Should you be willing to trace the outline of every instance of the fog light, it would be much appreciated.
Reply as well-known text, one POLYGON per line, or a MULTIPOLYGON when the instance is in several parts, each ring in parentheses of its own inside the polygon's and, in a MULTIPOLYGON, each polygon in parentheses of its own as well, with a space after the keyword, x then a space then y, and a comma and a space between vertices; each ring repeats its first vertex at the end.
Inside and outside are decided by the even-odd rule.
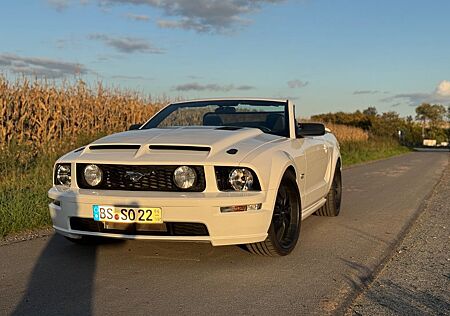
POLYGON ((251 211, 260 210, 262 204, 260 203, 257 204, 243 205, 232 206, 220 207, 220 209, 222 213, 235 212, 240 212, 251 211))
POLYGON ((194 185, 197 178, 197 175, 194 169, 188 166, 179 166, 174 172, 173 176, 174 182, 178 188, 183 189, 188 189, 192 187, 194 185))
POLYGON ((86 166, 84 170, 84 178, 88 185, 93 187, 96 186, 102 181, 103 177, 103 173, 102 170, 96 165, 93 164, 86 166))

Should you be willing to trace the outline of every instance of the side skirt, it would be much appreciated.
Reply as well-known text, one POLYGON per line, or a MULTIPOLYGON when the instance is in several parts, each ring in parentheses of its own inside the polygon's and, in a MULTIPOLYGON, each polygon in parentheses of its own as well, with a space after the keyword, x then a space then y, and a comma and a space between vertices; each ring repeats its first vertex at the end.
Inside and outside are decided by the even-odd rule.
POLYGON ((313 204, 307 208, 302 210, 302 220, 304 220, 311 215, 326 203, 326 199, 324 198, 321 199, 313 204))

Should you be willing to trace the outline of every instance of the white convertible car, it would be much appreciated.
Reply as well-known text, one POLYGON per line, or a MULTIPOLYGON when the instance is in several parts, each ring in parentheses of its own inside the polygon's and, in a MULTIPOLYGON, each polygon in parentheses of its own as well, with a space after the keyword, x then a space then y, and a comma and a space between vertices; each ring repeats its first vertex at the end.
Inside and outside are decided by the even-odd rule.
POLYGON ((74 242, 85 242, 107 237, 133 239, 210 242, 213 246, 243 244, 254 254, 277 256, 287 255, 293 250, 298 240, 302 221, 313 213, 324 216, 335 216, 339 214, 341 201, 341 160, 338 142, 332 133, 321 124, 308 123, 298 124, 295 118, 295 108, 292 102, 285 100, 259 99, 211 99, 173 103, 164 108, 144 124, 132 126, 128 131, 107 136, 63 156, 56 163, 54 169, 54 184, 48 194, 52 201, 49 206, 54 229, 74 242))

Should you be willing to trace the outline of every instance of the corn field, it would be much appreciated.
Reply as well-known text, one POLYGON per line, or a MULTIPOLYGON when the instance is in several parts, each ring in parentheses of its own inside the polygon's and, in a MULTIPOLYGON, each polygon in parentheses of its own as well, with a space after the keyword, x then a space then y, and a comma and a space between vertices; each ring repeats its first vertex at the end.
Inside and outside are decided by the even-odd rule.
POLYGON ((369 133, 360 128, 344 125, 335 124, 329 123, 325 123, 326 127, 329 128, 339 141, 340 142, 351 142, 368 141, 369 137, 369 133))
POLYGON ((101 133, 111 133, 126 130, 132 123, 142 123, 152 116, 161 106, 165 105, 168 100, 152 100, 151 97, 144 98, 135 92, 103 88, 101 81, 92 88, 80 80, 72 83, 63 82, 59 86, 43 81, 30 81, 25 78, 10 82, 4 77, 0 75, 0 149, 4 149, 13 143, 19 145, 24 145, 35 150, 51 151, 58 147, 61 141, 70 142, 75 142, 80 135, 97 135, 101 133))
MULTIPOLYGON (((126 130, 131 124, 144 122, 170 100, 164 99, 154 100, 150 97, 143 97, 137 92, 106 88, 99 82, 92 88, 81 80, 74 82, 64 82, 58 85, 43 81, 31 81, 25 78, 12 82, 0 75, 0 149, 3 150, 12 144, 24 146, 33 153, 54 151, 64 142, 75 143, 81 134, 86 137, 126 130)), ((368 133, 358 128, 342 125, 326 124, 341 142, 352 141, 368 141, 368 133)))

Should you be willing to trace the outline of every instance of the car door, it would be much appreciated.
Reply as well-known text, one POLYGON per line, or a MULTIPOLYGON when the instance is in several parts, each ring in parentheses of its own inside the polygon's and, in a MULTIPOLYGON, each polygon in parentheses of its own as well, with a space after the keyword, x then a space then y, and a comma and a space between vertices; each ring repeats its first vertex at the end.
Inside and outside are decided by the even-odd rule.
POLYGON ((303 143, 306 161, 306 170, 305 179, 306 183, 305 188, 305 206, 310 206, 325 196, 327 189, 327 172, 330 156, 328 147, 321 136, 308 136, 303 138, 303 143))

